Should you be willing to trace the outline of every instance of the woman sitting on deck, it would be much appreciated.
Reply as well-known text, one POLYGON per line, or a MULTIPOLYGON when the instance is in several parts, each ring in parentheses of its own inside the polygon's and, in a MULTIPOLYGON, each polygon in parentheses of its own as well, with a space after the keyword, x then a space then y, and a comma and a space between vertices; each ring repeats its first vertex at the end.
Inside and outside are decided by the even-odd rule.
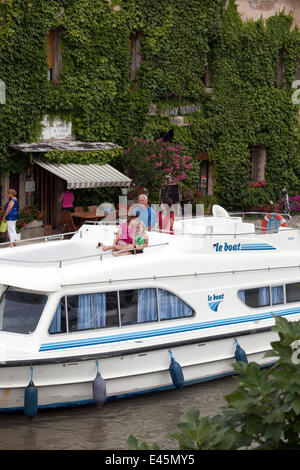
POLYGON ((135 231, 136 224, 138 219, 136 215, 127 215, 127 221, 121 224, 119 229, 113 242, 113 245, 105 247, 103 243, 99 242, 98 247, 101 247, 103 251, 107 251, 112 250, 112 252, 122 251, 128 249, 134 249, 133 239, 133 235, 135 231))
POLYGON ((139 220, 136 222, 135 229, 133 235, 133 244, 132 248, 127 251, 126 248, 128 247, 124 247, 125 251, 112 253, 114 257, 115 256, 118 256, 143 253, 143 248, 147 246, 148 246, 148 236, 146 232, 146 228, 143 222, 139 220))

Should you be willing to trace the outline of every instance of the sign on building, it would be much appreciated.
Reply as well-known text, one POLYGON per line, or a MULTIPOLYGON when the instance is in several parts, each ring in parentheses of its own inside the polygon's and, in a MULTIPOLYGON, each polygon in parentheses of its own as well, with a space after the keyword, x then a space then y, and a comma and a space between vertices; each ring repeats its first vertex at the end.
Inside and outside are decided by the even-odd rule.
POLYGON ((68 123, 65 121, 58 118, 51 119, 50 116, 45 116, 41 124, 42 124, 43 128, 42 133, 42 137, 41 135, 42 140, 47 140, 51 139, 62 140, 72 137, 72 123, 68 123))

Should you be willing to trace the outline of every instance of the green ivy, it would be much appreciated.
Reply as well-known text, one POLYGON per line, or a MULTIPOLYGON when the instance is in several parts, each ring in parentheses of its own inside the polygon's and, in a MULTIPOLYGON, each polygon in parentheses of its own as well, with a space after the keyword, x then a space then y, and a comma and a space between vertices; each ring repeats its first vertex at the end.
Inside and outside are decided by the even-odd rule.
POLYGON ((111 162, 119 158, 123 155, 123 150, 120 148, 115 148, 110 150, 94 151, 64 151, 60 150, 47 152, 42 155, 42 159, 45 161, 64 164, 70 163, 83 164, 89 164, 93 163, 100 164, 106 164, 111 162))
MULTIPOLYGON (((288 186, 290 194, 300 193, 299 180, 300 175, 298 121, 299 106, 293 104, 291 98, 300 48, 300 35, 298 30, 292 27, 292 17, 282 13, 264 20, 242 22, 234 0, 230 0, 227 8, 225 0, 132 0, 115 1, 101 0, 8 0, 0 3, 0 79, 5 81, 7 92, 6 105, 0 105, 0 173, 24 171, 26 158, 12 157, 9 145, 37 141, 41 131, 40 123, 44 115, 57 116, 72 121, 74 134, 81 142, 110 141, 126 148, 133 137, 156 138, 172 129, 175 143, 183 142, 186 150, 195 160, 194 171, 187 183, 194 186, 197 178, 197 153, 206 152, 214 159, 215 183, 215 194, 219 202, 229 209, 238 209, 249 204, 255 194, 249 194, 250 164, 249 146, 263 145, 267 148, 266 185, 263 195, 257 194, 257 200, 279 200, 282 186, 288 186), (53 28, 60 28, 63 66, 59 83, 51 83, 47 80, 46 35, 53 28), (166 108, 191 103, 201 103, 201 111, 184 117, 189 126, 176 127, 169 117, 161 116, 166 108), (140 33, 143 59, 134 81, 130 79, 131 56, 129 38, 132 33, 140 33), (284 73, 279 88, 275 87, 280 50, 283 51, 284 73), (211 92, 206 91, 202 78, 208 63, 211 76, 211 92), (157 105, 157 116, 149 116, 150 103, 157 105), (122 9, 113 9, 119 4, 122 9)), ((126 168, 126 156, 115 159, 120 170, 126 168)), ((45 158, 66 159, 66 155, 53 154, 45 158)), ((84 157, 98 160, 99 156, 91 154, 84 157)), ((77 155, 75 161, 83 161, 83 155, 77 155)))

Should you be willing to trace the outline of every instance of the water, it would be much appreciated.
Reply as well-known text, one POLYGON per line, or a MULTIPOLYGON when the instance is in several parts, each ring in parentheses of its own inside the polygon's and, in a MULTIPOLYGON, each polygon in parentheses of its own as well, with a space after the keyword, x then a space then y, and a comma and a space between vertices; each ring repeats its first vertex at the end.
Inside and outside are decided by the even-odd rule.
POLYGON ((187 387, 181 392, 174 390, 122 400, 105 403, 101 410, 94 406, 56 410, 39 411, 36 417, 31 421, 23 414, 0 415, 0 450, 128 450, 127 440, 131 433, 140 441, 145 441, 149 443, 157 442, 161 449, 168 450, 178 449, 177 442, 168 436, 177 430, 177 423, 184 421, 185 414, 192 408, 200 409, 200 416, 213 416, 219 413, 221 409, 226 403, 224 396, 235 390, 237 386, 236 378, 228 377, 187 387))

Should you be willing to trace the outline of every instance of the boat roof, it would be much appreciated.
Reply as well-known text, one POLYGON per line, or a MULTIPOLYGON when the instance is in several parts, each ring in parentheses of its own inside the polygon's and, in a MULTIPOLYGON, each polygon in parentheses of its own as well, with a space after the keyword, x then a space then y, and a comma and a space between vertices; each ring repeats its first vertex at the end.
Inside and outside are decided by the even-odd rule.
POLYGON ((0 284, 37 291, 52 292, 58 291, 67 286, 116 281, 155 279, 156 275, 170 277, 170 273, 174 274, 188 270, 222 269, 234 269, 239 265, 255 266, 255 263, 263 263, 263 259, 255 257, 245 259, 244 254, 254 253, 268 255, 273 252, 288 250, 293 257, 295 248, 299 250, 299 229, 296 234, 282 229, 273 234, 256 235, 254 223, 244 223, 240 217, 202 217, 178 220, 174 224, 175 235, 167 233, 149 232, 149 245, 141 256, 127 256, 113 257, 111 252, 104 252, 97 246, 100 240, 104 245, 111 245, 119 225, 84 224, 70 239, 58 240, 53 237, 49 237, 35 243, 24 244, 13 248, 4 248, 0 250, 0 260, 2 269, 0 273, 0 284), (221 258, 216 247, 222 244, 234 247, 234 258, 226 256, 221 258), (198 263, 199 256, 216 259, 216 263, 198 263), (190 256, 191 262, 187 263, 187 256, 190 256))

